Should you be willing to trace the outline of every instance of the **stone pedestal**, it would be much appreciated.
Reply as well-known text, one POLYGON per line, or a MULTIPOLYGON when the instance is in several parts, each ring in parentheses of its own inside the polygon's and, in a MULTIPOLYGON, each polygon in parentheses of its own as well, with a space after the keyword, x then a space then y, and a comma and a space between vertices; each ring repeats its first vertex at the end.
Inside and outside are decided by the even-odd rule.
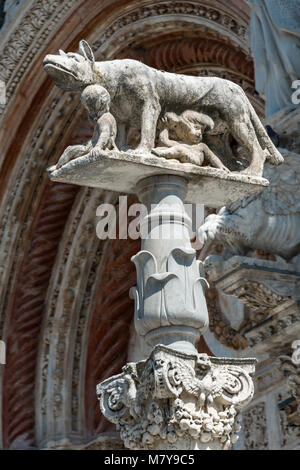
POLYGON ((140 227, 142 242, 141 251, 132 258, 137 270, 137 284, 129 293, 135 301, 135 327, 138 334, 152 350, 150 357, 141 362, 126 364, 122 373, 99 384, 97 388, 101 409, 106 418, 116 424, 125 446, 131 449, 229 449, 237 438, 238 427, 237 416, 241 408, 250 401, 253 394, 253 386, 251 375, 254 371, 255 359, 237 359, 214 358, 198 354, 195 345, 200 336, 208 326, 208 314, 204 293, 207 283, 203 275, 203 265, 196 257, 196 252, 191 246, 191 220, 184 206, 184 201, 218 207, 262 190, 269 182, 262 178, 225 172, 221 170, 182 163, 148 155, 139 155, 121 152, 104 152, 96 157, 86 156, 77 158, 50 174, 52 180, 87 185, 137 194, 147 213, 141 216, 140 227))

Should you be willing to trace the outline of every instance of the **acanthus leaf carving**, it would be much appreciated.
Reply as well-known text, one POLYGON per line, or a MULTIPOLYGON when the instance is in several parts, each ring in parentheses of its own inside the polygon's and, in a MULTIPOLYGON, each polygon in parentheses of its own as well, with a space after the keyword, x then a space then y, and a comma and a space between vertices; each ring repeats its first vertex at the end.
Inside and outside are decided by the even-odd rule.
POLYGON ((254 390, 251 375, 254 371, 255 359, 240 360, 216 358, 209 358, 206 354, 196 355, 184 354, 161 345, 154 348, 149 359, 135 364, 131 363, 125 366, 122 373, 106 380, 96 386, 102 412, 108 419, 116 424, 126 447, 133 449, 168 448, 182 439, 192 442, 192 446, 213 446, 217 444, 221 449, 229 449, 237 439, 238 425, 237 416, 241 409, 251 400, 254 390))
POLYGON ((144 335, 155 328, 159 328, 162 326, 187 324, 188 318, 188 326, 205 329, 208 321, 204 293, 204 289, 208 284, 201 272, 202 267, 196 259, 196 253, 193 248, 174 248, 168 256, 166 265, 167 271, 159 273, 156 258, 152 253, 144 250, 135 255, 132 259, 137 269, 137 287, 132 288, 130 294, 135 300, 135 324, 139 334, 144 335))

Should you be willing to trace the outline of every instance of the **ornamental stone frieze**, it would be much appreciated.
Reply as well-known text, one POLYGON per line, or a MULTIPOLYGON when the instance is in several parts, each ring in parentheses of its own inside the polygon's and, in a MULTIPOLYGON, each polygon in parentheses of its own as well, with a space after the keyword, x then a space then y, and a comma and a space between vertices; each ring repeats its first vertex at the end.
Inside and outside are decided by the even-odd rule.
POLYGON ((299 450, 300 445, 299 438, 300 434, 299 411, 297 414, 297 405, 296 400, 290 394, 288 387, 281 391, 277 395, 277 404, 279 415, 279 438, 280 448, 283 448, 285 450, 299 450))
POLYGON ((154 348, 148 360, 137 363, 130 363, 125 366, 122 373, 106 380, 97 386, 97 392, 103 414, 110 420, 116 424, 126 447, 132 449, 185 449, 189 450, 214 449, 229 449, 238 438, 237 434, 240 428, 237 419, 240 409, 251 400, 254 390, 251 376, 254 371, 255 360, 247 359, 235 359, 208 357, 206 354, 190 355, 159 345, 154 348))
POLYGON ((268 444, 267 428, 265 402, 259 402, 253 406, 250 406, 243 414, 243 423, 244 445, 246 450, 264 450, 267 448, 268 444))
POLYGON ((210 281, 225 294, 238 297, 250 310, 242 325, 242 332, 250 345, 257 353, 284 350, 288 344, 299 336, 300 332, 299 288, 300 284, 300 272, 296 271, 294 265, 279 261, 272 261, 240 256, 234 256, 226 261, 220 256, 210 255, 205 262, 205 271, 210 281))

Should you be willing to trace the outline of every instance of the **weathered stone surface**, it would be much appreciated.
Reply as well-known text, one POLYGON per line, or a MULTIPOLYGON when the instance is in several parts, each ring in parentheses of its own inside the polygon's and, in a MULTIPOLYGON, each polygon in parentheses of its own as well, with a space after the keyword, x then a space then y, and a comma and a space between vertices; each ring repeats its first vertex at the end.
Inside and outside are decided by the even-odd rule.
POLYGON ((300 214, 299 169, 300 155, 282 149, 285 160, 284 164, 275 170, 270 166, 266 166, 265 175, 270 182, 269 187, 260 194, 256 194, 220 210, 218 214, 209 215, 199 230, 199 238, 203 243, 208 239, 217 239, 223 244, 227 251, 223 256, 227 257, 231 254, 243 255, 252 249, 261 249, 288 259, 295 257, 295 266, 297 266, 297 256, 300 252, 299 237, 300 214))
POLYGON ((131 289, 130 293, 135 301, 135 326, 137 333, 145 338, 146 343, 153 347, 158 344, 165 344, 185 352, 196 353, 195 344, 208 325, 208 314, 204 295, 204 291, 208 284, 203 275, 202 263, 196 259, 196 252, 191 246, 191 241, 192 232, 191 219, 184 206, 184 201, 187 188, 187 183, 185 179, 174 175, 157 175, 141 180, 137 186, 137 192, 140 199, 147 208, 147 214, 142 216, 140 221, 141 243, 141 251, 132 258, 137 270, 137 286, 131 289))
MULTIPOLYGON (((32 332, 50 313, 50 318, 56 303, 59 318, 60 303, 55 300, 73 276, 69 273, 78 259, 76 245, 82 245, 82 237, 74 239, 70 226, 77 227, 85 242, 86 210, 82 218, 78 213, 78 199, 73 202, 71 188, 61 197, 65 184, 55 185, 50 199, 43 194, 45 178, 42 174, 45 167, 56 162, 59 156, 58 144, 68 145, 78 143, 78 137, 86 126, 84 109, 81 118, 77 98, 54 88, 44 88, 50 83, 41 72, 41 52, 57 50, 59 44, 72 45, 81 27, 93 39, 97 58, 133 56, 136 47, 136 58, 157 69, 194 75, 218 76, 234 81, 242 87, 253 105, 260 111, 263 101, 254 90, 253 67, 245 35, 250 7, 245 0, 223 3, 220 11, 218 0, 212 0, 206 6, 201 2, 130 2, 115 2, 108 8, 105 2, 80 1, 50 2, 33 0, 24 2, 5 2, 5 9, 7 4, 18 3, 19 16, 2 39, 1 77, 7 84, 7 118, 2 124, 2 153, 5 169, 1 218, 3 227, 1 252, 3 268, 1 287, 2 316, 0 320, 0 331, 4 327, 11 339, 9 374, 2 378, 2 395, 9 398, 3 402, 3 410, 10 425, 4 425, 0 446, 19 445, 40 445, 39 436, 56 421, 48 407, 54 397, 47 397, 46 427, 40 415, 44 405, 34 391, 35 384, 42 380, 35 366, 40 354, 37 346, 28 347, 22 338, 28 334, 28 317, 32 332), (42 315, 36 312, 36 302, 27 300, 25 305, 17 285, 22 285, 24 296, 29 292, 44 306, 42 315), (18 270, 15 262, 27 254, 28 250, 30 261, 29 268, 18 270), (45 218, 55 213, 50 229, 42 234, 45 218), (56 263, 43 262, 48 258, 50 241, 58 244, 51 252, 56 263), (73 207, 69 215, 65 210, 65 199, 73 207), (15 297, 19 303, 17 308, 21 315, 12 311, 15 297), (17 357, 28 365, 25 369, 19 367, 17 357), (55 230, 58 221, 61 225, 61 238, 55 230), (25 389, 21 385, 25 380, 33 386, 25 389), (37 226, 40 237, 31 239, 37 226), (43 288, 32 291, 29 284, 43 288), (32 239, 37 256, 33 256, 32 239), (47 288, 46 276, 52 281, 47 288), (70 269, 65 269, 67 256, 70 269), (51 302, 46 298, 50 290, 51 302), (139 47, 142 41, 146 48, 139 47)), ((96 289, 103 279, 95 277, 96 266, 102 263, 101 247, 91 263, 81 255, 80 269, 84 272, 79 289, 75 293, 76 310, 84 297, 77 334, 69 337, 71 354, 65 361, 74 364, 72 374, 67 367, 63 382, 67 391, 72 390, 72 421, 69 407, 71 392, 68 396, 61 420, 66 423, 66 435, 78 434, 78 438, 84 440, 86 429, 91 436, 99 433, 100 412, 94 412, 92 399, 80 400, 85 386, 85 351, 92 344, 84 340, 78 345, 78 337, 89 328, 81 322, 89 320, 94 304, 103 312, 100 296, 107 295, 104 309, 108 315, 114 312, 112 296, 117 300, 121 288, 123 302, 119 301, 118 329, 115 322, 113 336, 97 334, 97 342, 102 347, 86 361, 97 371, 97 365, 105 372, 105 364, 111 348, 122 342, 122 354, 112 358, 108 366, 117 369, 126 353, 126 339, 122 334, 125 327, 121 322, 125 316, 129 326, 130 314, 123 307, 129 285, 126 277, 134 278, 129 262, 123 262, 123 254, 128 248, 121 244, 116 250, 120 259, 116 261, 113 254, 103 249, 103 255, 114 260, 107 270, 107 277, 114 276, 113 288, 96 289), (89 424, 82 418, 86 414, 91 417, 89 424)), ((56 381, 56 375, 51 374, 51 360, 45 378, 45 389, 49 390, 56 381)), ((60 321, 54 321, 52 339, 60 327, 60 321)), ((50 359, 54 357, 55 345, 50 337, 50 359)), ((84 390, 88 398, 95 388, 93 384, 84 390)), ((35 332, 29 336, 37 343, 40 336, 35 332)), ((96 328, 95 323, 91 323, 91 338, 96 328)), ((46 365, 46 354, 41 360, 46 365)), ((94 210, 88 216, 93 220, 94 210)), ((73 332, 76 323, 72 318, 73 332)))
MULTIPOLYGON (((262 176, 265 158, 275 165, 283 163, 283 158, 273 144, 243 90, 232 82, 215 77, 196 77, 174 74, 157 70, 147 66, 138 61, 128 59, 109 61, 96 62, 92 50, 86 41, 80 41, 78 53, 66 53, 62 51, 57 55, 47 55, 44 60, 44 67, 57 86, 67 91, 82 93, 87 86, 94 85, 100 85, 107 90, 111 98, 111 111, 117 122, 118 134, 117 145, 120 150, 125 150, 127 134, 129 127, 135 127, 140 130, 141 135, 139 144, 134 151, 139 154, 149 153, 155 146, 156 127, 159 117, 167 111, 206 113, 214 124, 212 132, 216 134, 224 133, 224 125, 246 152, 251 162, 245 172, 252 175, 262 176)), ((210 162, 221 164, 213 153, 205 148, 206 158, 209 154, 210 162)), ((202 144, 201 153, 205 149, 202 144)), ((199 137, 196 143, 199 144, 199 137)))
POLYGON ((101 433, 98 437, 86 443, 78 443, 76 440, 68 439, 49 440, 42 448, 44 450, 123 450, 124 446, 123 442, 117 433, 101 433))
POLYGON ((291 356, 279 356, 278 363, 283 373, 288 376, 287 382, 289 391, 294 399, 294 403, 292 403, 288 411, 287 418, 288 422, 298 427, 298 434, 300 431, 300 339, 293 341, 292 345, 291 345, 293 352, 291 356))
POLYGON ((181 163, 175 160, 168 160, 149 154, 136 154, 112 151, 108 152, 100 151, 95 155, 88 154, 72 160, 57 170, 51 167, 49 176, 52 181, 66 182, 85 186, 98 187, 114 191, 129 193, 136 193, 136 186, 138 181, 148 176, 163 174, 169 174, 184 177, 188 182, 188 186, 186 198, 186 202, 206 204, 212 207, 220 207, 262 190, 268 186, 268 181, 263 178, 235 173, 227 173, 221 170, 207 167, 201 167, 187 163, 181 163))
POLYGON ((240 430, 237 420, 240 411, 252 398, 254 390, 251 376, 254 371, 255 359, 235 359, 208 357, 206 354, 190 355, 178 352, 158 344, 153 350, 148 360, 137 363, 130 363, 125 366, 122 373, 109 379, 96 386, 102 412, 108 419, 115 423, 126 446, 131 449, 184 449, 188 450, 229 449, 238 438, 236 433, 240 430))
POLYGON ((299 54, 300 40, 299 25, 300 21, 299 12, 299 4, 298 0, 281 0, 277 1, 249 0, 252 10, 250 25, 250 32, 251 48, 254 59, 256 88, 266 101, 266 115, 268 117, 284 108, 291 109, 298 105, 292 103, 291 98, 293 91, 292 84, 294 80, 299 80, 300 75, 299 54), (264 43, 265 47, 261 47, 264 43))
POLYGON ((289 343, 299 337, 300 331, 299 289, 300 281, 300 272, 296 271, 293 265, 281 261, 277 262, 244 257, 234 256, 226 261, 221 256, 209 256, 205 262, 205 271, 210 281, 225 294, 238 297, 250 310, 249 318, 244 318, 243 331, 250 347, 258 354, 283 351, 289 343))
MULTIPOLYGON (((274 304, 277 305, 280 298, 292 298, 297 301, 300 297, 299 289, 300 283, 300 272, 295 270, 294 265, 280 261, 272 261, 254 258, 239 256, 234 256, 225 261, 221 256, 210 255, 205 259, 205 270, 208 275, 210 280, 214 281, 215 285, 223 289, 228 295, 238 295, 237 290, 242 286, 241 282, 256 282, 263 285, 269 290, 270 294, 273 292, 274 296, 274 304)), ((261 308, 265 307, 261 301, 256 304, 261 308)), ((256 294, 254 289, 253 295, 256 294)))
POLYGON ((57 164, 53 168, 57 169, 64 165, 71 160, 83 156, 89 152, 91 156, 106 149, 117 149, 115 142, 117 131, 116 121, 109 111, 110 107, 110 96, 106 90, 99 85, 90 85, 85 88, 81 94, 81 99, 83 106, 87 109, 90 121, 94 128, 94 132, 92 138, 83 145, 75 145, 67 147, 61 156, 57 164))
POLYGON ((125 449, 123 441, 121 439, 117 433, 101 433, 97 438, 91 441, 86 444, 81 445, 78 450, 121 450, 125 449))
MULTIPOLYGON (((182 207, 184 200, 218 207, 262 190, 269 183, 261 177, 265 158, 277 165, 284 160, 272 143, 242 90, 226 80, 187 77, 163 73, 132 60, 112 61, 96 63, 92 52, 86 41, 81 41, 78 54, 60 52, 59 56, 47 56, 44 61, 45 69, 62 89, 81 93, 83 98, 92 87, 94 93, 84 101, 94 125, 94 136, 84 149, 68 149, 56 167, 50 169, 50 176, 53 180, 138 194, 149 210, 151 204, 157 205, 140 223, 141 229, 155 220, 153 232, 162 229, 163 234, 172 227, 174 234, 166 238, 146 237, 142 243, 142 250, 133 259, 138 269, 138 283, 133 292, 135 300, 135 324, 137 331, 154 349, 150 358, 150 365, 154 365, 154 384, 157 380, 158 399, 170 398, 168 392, 176 396, 171 423, 166 410, 155 413, 161 406, 153 403, 154 395, 145 404, 151 389, 151 373, 147 370, 141 405, 137 402, 129 412, 135 423, 125 422, 120 435, 128 447, 135 448, 161 448, 162 444, 155 442, 155 435, 173 445, 175 441, 179 448, 229 448, 234 440, 234 428, 236 412, 250 400, 253 393, 253 385, 248 373, 253 371, 254 360, 239 361, 240 369, 235 361, 222 362, 223 368, 214 370, 214 360, 199 359, 195 353, 195 339, 207 328, 208 318, 203 292, 204 281, 189 240, 189 223, 182 207), (242 175, 230 173, 219 158, 202 140, 207 128, 215 135, 231 133, 249 157, 250 165, 242 175), (177 357, 179 364, 171 377, 168 372, 164 380, 176 388, 178 384, 181 389, 173 392, 167 383, 167 391, 163 391, 164 356, 168 351, 177 357), (159 159, 150 154, 155 144, 156 128, 159 117, 167 119, 167 124, 158 137, 168 151, 158 150, 159 159), (126 143, 129 123, 141 131, 140 142, 137 148, 129 150, 126 143), (196 357, 201 366, 200 379, 185 362, 196 357), (102 110, 102 85, 106 96, 110 95, 112 115, 109 106, 102 110), (144 416, 139 416, 140 409, 147 413, 150 428, 145 431, 144 416), (204 159, 217 168, 201 168, 204 159), (173 349, 158 346, 160 340, 173 349), (168 221, 159 222, 163 215, 168 215, 168 221), (188 395, 200 394, 197 401, 188 395), (171 130, 177 140, 172 141, 171 130), (115 141, 117 131, 117 152, 115 141), (163 156, 172 159, 164 161, 163 156)), ((125 401, 130 409, 134 398, 134 382, 143 368, 139 366, 127 365, 125 373, 125 401)), ((98 386, 103 391, 106 383, 113 387, 114 379, 109 379, 98 386)), ((115 409, 116 398, 112 392, 111 408, 115 409)), ((116 394, 120 391, 118 382, 116 394)))
POLYGON ((214 127, 214 122, 210 117, 202 113, 198 113, 194 111, 188 110, 179 115, 171 112, 165 114, 158 124, 161 127, 159 135, 159 143, 163 147, 156 147, 151 151, 157 155, 166 158, 177 159, 183 163, 193 163, 199 166, 205 161, 213 167, 229 172, 229 170, 215 154, 210 149, 206 144, 202 142, 204 133, 207 129, 211 131, 214 127), (170 139, 169 132, 173 133, 175 140, 170 139))
POLYGON ((288 150, 297 154, 300 154, 300 111, 299 106, 294 110, 289 112, 285 109, 279 111, 270 117, 267 121, 270 126, 275 130, 278 136, 279 142, 279 147, 288 150))

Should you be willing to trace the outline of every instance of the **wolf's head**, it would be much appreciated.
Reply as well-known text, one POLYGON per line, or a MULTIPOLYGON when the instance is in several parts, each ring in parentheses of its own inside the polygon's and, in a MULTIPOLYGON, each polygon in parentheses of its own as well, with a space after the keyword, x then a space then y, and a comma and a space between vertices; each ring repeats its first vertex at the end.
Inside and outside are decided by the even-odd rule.
POLYGON ((50 54, 46 56, 43 62, 44 69, 49 75, 58 87, 66 91, 80 92, 85 86, 96 82, 96 75, 94 71, 94 65, 95 61, 93 53, 87 42, 82 40, 79 44, 79 48, 78 53, 74 53, 70 52, 66 53, 61 50, 60 49, 59 54, 50 54))

